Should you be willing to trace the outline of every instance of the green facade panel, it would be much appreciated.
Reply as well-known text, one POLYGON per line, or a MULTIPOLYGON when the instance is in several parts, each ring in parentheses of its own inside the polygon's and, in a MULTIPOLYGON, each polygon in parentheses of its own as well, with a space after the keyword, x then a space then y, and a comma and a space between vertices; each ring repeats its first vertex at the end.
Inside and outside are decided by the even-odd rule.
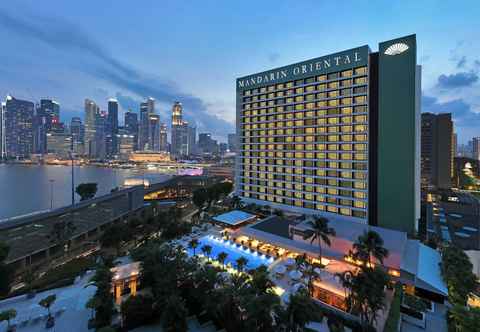
POLYGON ((418 121, 416 99, 417 90, 416 39, 415 35, 379 43, 378 120, 378 201, 377 220, 378 226, 407 232, 411 234, 415 233, 417 197, 418 174, 416 170, 417 146, 418 134, 416 128, 416 121, 418 121), (405 51, 405 44, 408 48, 405 51))

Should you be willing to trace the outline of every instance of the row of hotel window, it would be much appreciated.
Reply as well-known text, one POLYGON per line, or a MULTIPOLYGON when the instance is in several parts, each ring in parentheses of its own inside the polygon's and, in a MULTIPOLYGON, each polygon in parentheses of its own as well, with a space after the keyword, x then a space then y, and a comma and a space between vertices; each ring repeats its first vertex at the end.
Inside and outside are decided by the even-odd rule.
POLYGON ((245 104, 243 108, 244 110, 248 110, 258 108, 262 108, 275 106, 288 104, 292 104, 296 103, 295 110, 312 109, 324 107, 333 107, 343 105, 362 104, 366 103, 367 97, 366 95, 360 95, 353 97, 337 97, 334 99, 326 99, 322 97, 318 97, 319 93, 318 95, 313 94, 309 95, 303 96, 298 96, 294 98, 278 99, 280 100, 266 102, 262 102, 257 105, 245 104), (316 100, 320 100, 318 101, 315 103, 316 100))
POLYGON ((276 127, 289 127, 314 126, 333 125, 340 124, 367 123, 368 118, 367 115, 357 115, 353 116, 351 115, 324 117, 316 117, 308 116, 307 112, 300 112, 295 114, 291 113, 285 114, 289 116, 284 121, 281 116, 277 119, 267 120, 263 120, 266 116, 247 118, 243 118, 243 125, 246 130, 254 127, 255 124, 257 129, 262 123, 267 124, 267 127, 274 125, 276 127), (253 126, 248 127, 249 123, 253 126))
POLYGON ((316 203, 313 201, 305 201, 297 199, 297 200, 274 195, 267 195, 249 192, 243 192, 242 195, 243 197, 273 202, 286 205, 309 209, 314 209, 333 213, 340 214, 347 216, 353 216, 359 218, 366 218, 366 210, 354 210, 350 208, 345 207, 341 207, 325 204, 327 203, 316 203))
MULTIPOLYGON (((353 113, 367 113, 367 105, 360 105, 352 107, 351 106, 345 107, 329 107, 325 109, 312 110, 308 110, 308 107, 306 112, 299 112, 295 110, 293 105, 288 105, 290 106, 253 110, 248 110, 244 111, 242 117, 249 117, 261 115, 266 115, 266 121, 271 121, 274 119, 281 119, 294 118, 298 114, 302 114, 303 117, 319 117, 341 115, 349 115, 353 113), (276 110, 279 112, 295 112, 293 113, 284 114, 278 113, 273 112, 276 110)), ((320 105, 326 102, 319 102, 316 104, 320 105)))
MULTIPOLYGON (((348 125, 338 126, 334 125, 330 126, 314 127, 305 127, 285 129, 284 130, 285 135, 299 135, 310 134, 319 133, 317 134, 327 133, 332 134, 363 133, 368 131, 368 125, 362 125, 359 124, 355 125, 348 125), (311 130, 315 127, 315 131, 311 130)), ((265 123, 258 125, 246 125, 244 130, 240 134, 240 136, 249 137, 260 136, 264 136, 267 134, 262 134, 262 129, 273 129, 278 128, 274 125, 269 124, 268 127, 265 123)), ((282 135, 280 130, 278 135, 282 135)), ((320 141, 324 141, 320 137, 320 141)), ((302 119, 297 121, 303 121, 302 119)))
MULTIPOLYGON (((267 186, 271 189, 275 188, 282 189, 287 189, 308 192, 314 192, 332 195, 340 195, 339 192, 342 188, 362 190, 366 190, 367 186, 366 181, 359 181, 336 179, 317 178, 287 175, 281 175, 276 179, 268 177, 263 173, 258 173, 259 178, 249 177, 247 175, 241 183, 245 185, 252 185, 267 186)), ((366 195, 364 192, 365 196, 361 194, 356 198, 365 198, 366 195)), ((344 196, 351 197, 351 191, 344 196)))
MULTIPOLYGON (((357 153, 341 152, 343 153, 335 152, 330 152, 326 153, 322 152, 295 152, 295 158, 315 159, 338 160, 344 160, 348 161, 352 160, 359 161, 365 161, 369 159, 367 153, 361 153, 355 152, 357 153)), ((245 157, 267 157, 267 153, 264 151, 259 152, 253 151, 243 151, 241 155, 245 157)), ((308 147, 304 149, 308 151, 308 147)))
POLYGON ((332 98, 342 96, 348 96, 367 93, 367 87, 365 78, 359 78, 354 81, 355 86, 352 89, 352 80, 338 81, 332 82, 328 84, 320 84, 316 86, 310 86, 303 88, 292 89, 284 91, 278 91, 263 95, 243 98, 243 104, 254 103, 249 107, 257 107, 262 105, 269 100, 277 99, 275 104, 290 103, 293 97, 298 101, 297 97, 305 97, 307 101, 312 96, 318 99, 332 98), (288 97, 286 99, 282 97, 288 97))
POLYGON ((367 67, 364 66, 351 69, 340 72, 335 72, 327 74, 319 75, 315 77, 311 77, 288 82, 279 84, 266 86, 249 90, 244 90, 243 94, 246 96, 275 91, 275 90, 286 89, 293 88, 291 87, 311 84, 317 82, 325 82, 331 80, 335 80, 343 78, 348 78, 353 76, 366 75, 367 73, 367 67))
MULTIPOLYGON (((304 183, 326 184, 334 186, 338 185, 337 180, 347 179, 366 180, 368 175, 364 172, 341 171, 335 170, 317 169, 295 168, 285 167, 261 166, 256 170, 245 168, 240 174, 241 177, 245 177, 250 179, 257 178, 269 179, 285 181, 294 181, 299 180, 298 182, 304 183), (295 174, 295 178, 291 177, 291 174, 295 174), (316 176, 321 178, 314 178, 310 176, 316 176), (269 173, 261 173, 263 172, 267 172, 267 169, 269 173), (301 178, 305 176, 305 180, 301 178), (331 182, 327 180, 335 180, 331 182)), ((353 184, 343 183, 353 187, 353 184)))
MULTIPOLYGON (((252 143, 280 143, 284 142, 288 143, 293 142, 298 138, 293 138, 292 135, 300 137, 305 137, 305 134, 309 135, 317 133, 321 135, 315 135, 315 141, 320 142, 362 142, 367 141, 367 134, 344 134, 340 135, 336 134, 325 134, 326 132, 325 127, 319 127, 314 130, 311 128, 281 129, 271 130, 255 130, 244 133, 245 137, 241 138, 241 143, 247 144, 252 143), (287 135, 287 137, 279 136, 280 135, 287 135)), ((341 132, 353 133, 353 126, 341 126, 341 132)), ((364 125, 358 129, 366 130, 364 125)), ((320 147, 317 147, 317 150, 324 150, 320 147)), ((335 129, 335 133, 337 127, 328 127, 335 129)), ((298 141, 303 140, 299 138, 298 141)))
MULTIPOLYGON (((359 143, 357 144, 345 143, 340 144, 315 144, 317 145, 306 144, 300 149, 310 151, 314 150, 319 151, 367 151, 367 145, 359 143)), ((252 151, 275 150, 279 149, 282 150, 297 150, 297 144, 292 145, 290 144, 246 144, 243 146, 243 150, 248 151, 252 151)), ((285 140, 285 138, 289 140, 295 139, 295 143, 304 142, 309 142, 313 141, 311 136, 299 136, 293 137, 289 136, 287 137, 277 137, 274 139, 280 139, 285 140)))
MULTIPOLYGON (((249 158, 241 157, 240 160, 241 169, 248 171, 265 171, 274 172, 273 165, 284 166, 290 166, 312 168, 318 168, 317 172, 321 172, 323 168, 346 170, 367 170, 367 163, 360 161, 353 162, 345 161, 310 160, 302 160, 303 157, 299 158, 288 157, 284 159, 249 158)), ((322 172, 317 175, 323 176, 322 172)))
MULTIPOLYGON (((335 185, 337 186, 320 185, 316 185, 301 183, 297 183, 257 179, 245 179, 245 182, 241 182, 241 188, 245 188, 244 190, 254 191, 263 193, 277 191, 279 192, 285 190, 288 192, 287 197, 291 197, 292 190, 293 191, 300 194, 312 194, 310 193, 324 194, 317 197, 325 197, 322 195, 339 196, 343 196, 349 198, 367 199, 366 187, 367 188, 366 182, 358 181, 354 181, 354 185, 353 188, 345 186, 335 185)), ((341 181, 345 183, 350 181, 341 181)))

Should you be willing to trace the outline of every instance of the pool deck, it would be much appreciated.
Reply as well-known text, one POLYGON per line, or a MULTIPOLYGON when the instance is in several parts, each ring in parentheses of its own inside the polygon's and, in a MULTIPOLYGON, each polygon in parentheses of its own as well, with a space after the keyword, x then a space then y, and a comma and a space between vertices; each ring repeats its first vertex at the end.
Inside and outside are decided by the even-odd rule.
MULTIPOLYGON (((57 298, 51 309, 52 314, 55 318, 55 326, 47 331, 56 332, 61 332, 65 331, 72 332, 81 332, 88 331, 88 321, 91 316, 91 310, 86 308, 85 305, 89 299, 93 296, 96 290, 95 286, 86 287, 94 274, 92 270, 82 278, 78 278, 73 285, 67 287, 54 289, 39 293, 33 299, 27 299, 25 295, 20 296, 4 300, 0 302, 0 311, 11 309, 17 310, 17 317, 11 322, 17 324, 17 332, 31 332, 46 331, 45 325, 46 317, 46 309, 38 305, 39 301, 49 295, 55 294, 57 298)), ((5 331, 7 326, 5 321, 0 324, 0 331, 5 331)))

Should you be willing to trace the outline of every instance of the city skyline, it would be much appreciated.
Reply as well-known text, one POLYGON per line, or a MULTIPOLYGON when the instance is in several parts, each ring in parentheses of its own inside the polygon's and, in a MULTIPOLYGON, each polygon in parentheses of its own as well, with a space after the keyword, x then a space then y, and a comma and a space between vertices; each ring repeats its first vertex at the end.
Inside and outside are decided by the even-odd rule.
POLYGON ((359 45, 415 32, 419 41, 418 61, 423 67, 423 93, 422 112, 452 112, 460 144, 480 134, 477 130, 479 115, 478 76, 480 47, 468 22, 474 11, 475 3, 458 8, 453 2, 434 3, 419 9, 412 3, 397 5, 379 3, 374 6, 386 14, 378 17, 371 7, 359 4, 339 5, 303 3, 294 11, 303 16, 300 24, 292 24, 287 33, 280 35, 276 30, 279 17, 290 23, 294 18, 287 3, 279 3, 275 17, 269 15, 267 3, 258 7, 258 12, 246 24, 243 6, 221 5, 208 2, 199 8, 194 4, 187 5, 171 3, 150 4, 148 18, 144 19, 145 12, 140 8, 112 7, 107 4, 67 5, 56 1, 36 6, 28 0, 17 4, 24 16, 18 17, 8 8, 0 6, 0 34, 19 52, 2 54, 3 64, 0 70, 4 78, 0 87, 0 94, 11 94, 21 99, 34 100, 51 97, 62 104, 66 123, 72 116, 82 116, 83 98, 101 101, 100 108, 105 110, 108 98, 113 97, 119 100, 119 117, 129 108, 138 113, 138 104, 150 95, 156 99, 161 120, 169 117, 170 105, 176 100, 183 102, 186 120, 197 127, 198 132, 208 131, 224 139, 234 127, 235 107, 233 79, 249 73, 300 61, 353 45, 359 45), (329 32, 329 24, 337 20, 348 19, 354 28, 340 38, 329 32), (121 21, 130 20, 143 23, 138 25, 107 24, 105 12, 121 21), (247 41, 253 28, 265 33, 255 35, 255 47, 249 47, 247 41), (455 30, 455 37, 437 42, 444 30, 455 30), (164 11, 171 13, 166 19, 154 20, 164 11), (305 47, 297 48, 284 47, 292 43, 301 43, 305 47), (32 48, 43 53, 45 57, 33 56, 32 48), (362 26, 361 21, 371 16, 371 24, 362 26), (130 37, 128 47, 124 45, 122 36, 130 37), (53 7, 63 14, 62 18, 53 14, 53 7), (322 14, 335 10, 335 18, 322 14), (180 27, 176 23, 180 17, 184 19, 180 27), (228 28, 216 29, 219 24, 228 28), (351 16, 351 12, 365 14, 351 16), (443 17, 439 21, 432 17, 443 17))

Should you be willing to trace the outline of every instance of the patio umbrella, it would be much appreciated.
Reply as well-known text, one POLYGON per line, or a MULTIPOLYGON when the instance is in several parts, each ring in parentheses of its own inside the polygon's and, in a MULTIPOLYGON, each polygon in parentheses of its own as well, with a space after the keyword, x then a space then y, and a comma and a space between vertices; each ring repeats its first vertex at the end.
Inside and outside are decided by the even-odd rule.
POLYGON ((287 258, 285 261, 286 265, 294 265, 296 263, 294 259, 292 258, 287 258))
POLYGON ((296 280, 300 279, 302 277, 302 273, 301 272, 297 270, 294 270, 290 272, 289 275, 292 278, 290 279, 296 280))
POLYGON ((275 268, 274 272, 275 270, 275 273, 282 274, 284 274, 286 271, 286 267, 283 265, 279 265, 275 268))
POLYGON ((322 273, 322 269, 321 269, 317 267, 317 268, 314 269, 314 271, 315 273, 320 275, 322 273))
POLYGON ((303 288, 304 289, 306 288, 304 284, 300 283, 297 283, 293 285, 292 288, 292 292, 295 293, 299 291, 299 290, 303 288))

